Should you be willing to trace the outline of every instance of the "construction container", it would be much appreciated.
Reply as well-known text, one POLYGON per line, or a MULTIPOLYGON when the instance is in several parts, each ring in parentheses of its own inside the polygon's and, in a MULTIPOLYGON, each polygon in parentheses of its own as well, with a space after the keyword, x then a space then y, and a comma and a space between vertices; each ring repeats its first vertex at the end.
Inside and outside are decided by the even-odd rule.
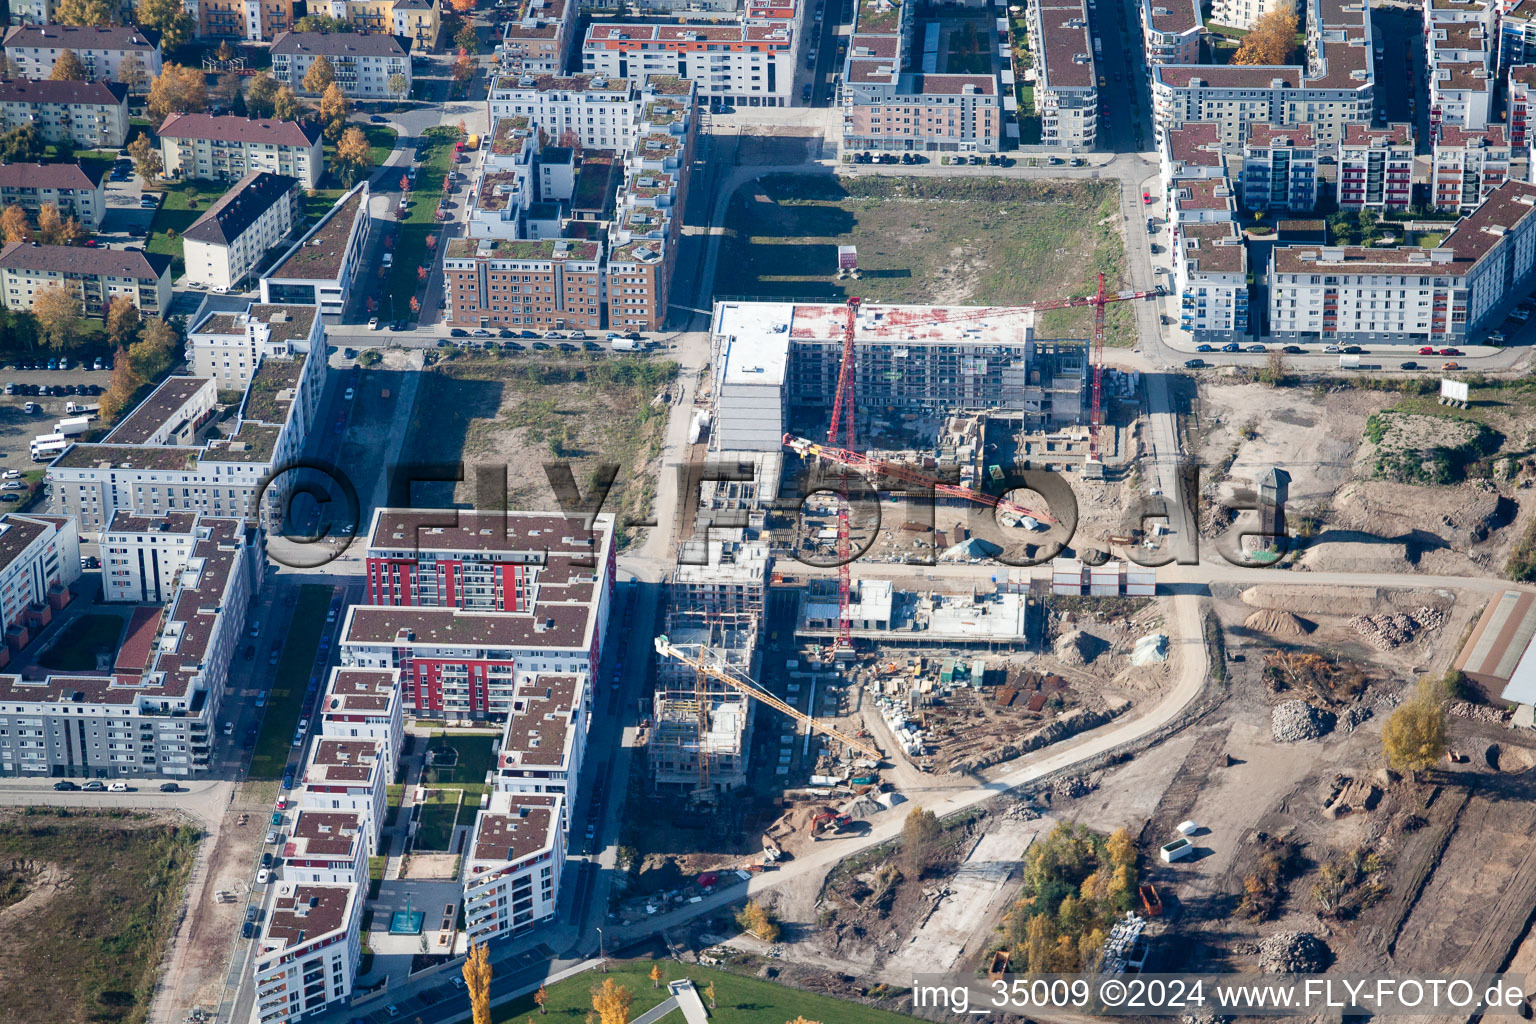
POLYGON ((1091 596, 1117 596, 1121 593, 1122 565, 1119 561, 1110 561, 1102 565, 1091 567, 1090 572, 1089 592, 1091 596))
POLYGON ((1062 557, 1052 560, 1052 594, 1059 596, 1080 596, 1083 592, 1085 584, 1085 567, 1079 559, 1062 557))
POLYGON ((1139 596, 1150 597, 1155 595, 1155 585, 1156 573, 1155 569, 1132 565, 1127 567, 1125 575, 1125 592, 1127 596, 1139 596))

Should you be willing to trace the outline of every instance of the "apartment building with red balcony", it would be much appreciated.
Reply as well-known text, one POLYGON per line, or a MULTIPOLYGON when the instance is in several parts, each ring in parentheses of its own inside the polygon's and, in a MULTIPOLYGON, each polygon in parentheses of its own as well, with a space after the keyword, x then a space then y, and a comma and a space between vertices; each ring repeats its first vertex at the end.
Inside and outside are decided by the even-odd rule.
POLYGON ((1510 145, 1518 152, 1523 152, 1529 148, 1532 140, 1531 125, 1533 101, 1533 94, 1536 90, 1536 64, 1521 64, 1510 68, 1507 80, 1507 121, 1510 145))
POLYGON ((1480 131, 1471 131, 1448 125, 1441 125, 1433 146, 1432 203, 1437 210, 1466 214, 1477 208, 1486 196, 1509 178, 1513 151, 1504 125, 1494 124, 1480 131))
POLYGON ((482 720, 511 714, 520 683, 538 674, 595 676, 601 657, 616 571, 613 516, 600 513, 591 523, 550 513, 384 509, 375 512, 367 552, 368 604, 350 607, 343 626, 342 657, 346 666, 399 670, 404 710, 461 720, 482 720))
POLYGON ((1407 211, 1412 204, 1413 177, 1415 150, 1411 124, 1395 123, 1379 128, 1361 124, 1348 126, 1339 150, 1336 201, 1341 210, 1369 209, 1394 212, 1407 211))

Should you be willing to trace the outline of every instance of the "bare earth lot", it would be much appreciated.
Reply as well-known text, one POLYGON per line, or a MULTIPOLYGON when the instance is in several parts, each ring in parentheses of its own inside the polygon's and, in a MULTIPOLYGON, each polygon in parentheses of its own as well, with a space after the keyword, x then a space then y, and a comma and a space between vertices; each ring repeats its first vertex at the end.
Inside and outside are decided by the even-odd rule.
MULTIPOLYGON (((1124 250, 1117 188, 1112 183, 981 179, 769 175, 739 191, 731 203, 716 285, 719 297, 840 299, 854 294, 868 300, 907 303, 1005 305, 1084 295, 1096 289, 1094 274, 1104 271, 1110 290, 1123 287, 1124 250), (836 279, 838 245, 856 245, 862 278, 836 279)), ((1036 336, 1057 339, 1090 337, 1092 313, 1073 310, 1041 313, 1036 336)), ((1109 308, 1110 343, 1129 343, 1134 337, 1131 312, 1121 304, 1109 308)))

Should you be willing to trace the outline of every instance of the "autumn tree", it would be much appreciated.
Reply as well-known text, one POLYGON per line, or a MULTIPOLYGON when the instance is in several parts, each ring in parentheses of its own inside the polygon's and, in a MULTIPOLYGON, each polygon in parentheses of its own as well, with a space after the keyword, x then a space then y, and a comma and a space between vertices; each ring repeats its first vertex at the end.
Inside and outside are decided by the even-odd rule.
POLYGON ((397 72, 390 75, 387 81, 387 85, 391 93, 397 100, 403 98, 408 90, 409 84, 407 80, 403 74, 397 72))
POLYGON ((5 244, 30 241, 32 234, 31 226, 25 209, 19 205, 11 204, 4 206, 0 213, 0 240, 5 244))
POLYGON ((1231 63, 1243 65, 1281 65, 1286 63, 1295 45, 1298 20, 1293 10, 1275 9, 1260 15, 1256 20, 1253 29, 1243 39, 1231 63))
POLYGON ((633 993, 626 987, 609 978, 604 980, 601 985, 593 986, 591 993, 593 1011, 597 1014, 601 1024, 630 1024, 633 993))
POLYGON ((337 146, 336 159, 340 166, 339 172, 345 187, 349 188, 368 173, 372 164, 371 148, 365 135, 357 126, 351 126, 342 134, 337 146))
POLYGON ((465 50, 461 48, 454 62, 452 73, 453 80, 462 84, 472 78, 474 73, 474 65, 473 60, 465 50))
POLYGON ((40 206, 37 219, 38 239, 45 245, 69 245, 81 240, 84 235, 83 229, 75 218, 63 218, 56 204, 49 203, 40 206))
POLYGON ((117 66, 118 81, 128 87, 129 91, 134 94, 139 94, 145 91, 150 83, 150 77, 143 61, 136 53, 128 52, 123 55, 117 66))
POLYGON ((35 124, 31 122, 27 122, 0 135, 0 162, 36 162, 45 155, 47 144, 40 134, 35 124))
POLYGON ((454 37, 454 43, 461 51, 470 54, 479 54, 480 41, 474 26, 470 23, 466 22, 459 30, 454 37))
POLYGON ((649 977, 653 984, 653 989, 659 988, 662 978, 662 972, 659 963, 653 965, 652 969, 649 973, 649 977))
POLYGON ((164 51, 169 52, 192 40, 196 27, 182 0, 140 0, 135 10, 135 24, 158 30, 162 35, 161 44, 164 51))
POLYGON ((131 299, 124 295, 117 295, 112 298, 108 308, 106 323, 108 335, 114 347, 123 347, 136 337, 141 325, 141 317, 138 309, 131 299))
POLYGON ((152 81, 147 102, 149 112, 159 123, 174 113, 202 112, 207 107, 207 89, 203 74, 195 69, 169 63, 164 65, 161 74, 152 81))
POLYGON ((328 87, 335 82, 335 74, 333 66, 327 58, 322 55, 316 56, 303 77, 302 82, 303 89, 308 93, 318 95, 325 93, 328 87))
POLYGON ((87 73, 84 65, 72 50, 64 48, 56 60, 50 75, 50 81, 84 81, 87 77, 87 73))
POLYGON ((462 969, 471 1004, 473 1024, 490 1024, 491 1020, 489 990, 492 977, 492 969, 488 959, 488 950, 485 945, 476 943, 471 946, 462 969))
POLYGON ((469 15, 474 9, 476 0, 450 0, 450 7, 457 13, 461 15, 469 15))
POLYGON ((356 27, 350 22, 343 19, 338 19, 325 14, 310 14, 297 20, 294 27, 295 31, 308 32, 317 32, 323 34, 330 34, 354 32, 356 27))
POLYGON ((160 317, 149 317, 145 322, 138 341, 128 347, 126 361, 140 381, 153 381, 175 364, 180 338, 174 327, 160 317))
POLYGON ((1382 743, 1389 764, 1393 769, 1416 775, 1434 765, 1444 754, 1447 748, 1444 706, 1430 694, 1422 691, 1392 712, 1382 729, 1382 743))
POLYGON ((215 52, 216 59, 221 62, 228 62, 233 60, 237 53, 229 41, 226 39, 221 41, 215 52))
POLYGON ((68 349, 78 338, 81 328, 81 305, 77 296, 72 290, 60 285, 46 286, 35 294, 33 301, 32 312, 37 321, 46 344, 59 351, 68 349))
POLYGON ((144 382, 136 377, 127 359, 120 355, 116 361, 106 390, 100 397, 99 415, 104 422, 113 422, 130 405, 135 394, 144 382))
POLYGON ((57 24, 75 26, 103 26, 111 24, 113 15, 113 7, 105 0, 59 0, 54 12, 53 21, 57 24))
POLYGON ((227 109, 233 110, 242 93, 242 85, 240 77, 232 72, 226 72, 218 77, 213 90, 214 97, 227 109))
POLYGON ((715 984, 712 979, 704 988, 703 993, 708 1003, 710 1009, 716 1009, 716 993, 715 984))
POLYGON ((547 1008, 548 994, 546 989, 542 983, 533 995, 533 1000, 538 1007, 541 1015, 548 1013, 547 1008))
POLYGON ((274 98, 279 86, 277 80, 268 72, 262 71, 251 78, 246 90, 246 103, 248 112, 252 117, 265 118, 272 116, 274 98))
POLYGON ((933 865, 939 854, 939 842, 942 832, 936 814, 915 806, 908 814, 903 824, 901 849, 903 865, 906 873, 916 878, 933 865))
POLYGON ((277 90, 273 98, 273 116, 278 119, 288 121, 297 120, 302 110, 302 106, 294 90, 288 84, 282 84, 277 90))
POLYGON ((763 941, 771 943, 777 940, 781 929, 770 912, 755 900, 749 900, 736 915, 736 922, 745 931, 763 941))
POLYGON ((319 107, 319 111, 325 137, 332 143, 336 143, 346 128, 346 120, 351 112, 351 104, 338 82, 332 82, 324 88, 319 107))
POLYGON ((163 162, 158 147, 154 145, 148 133, 140 133, 127 147, 136 170, 145 185, 157 179, 163 168, 163 162))

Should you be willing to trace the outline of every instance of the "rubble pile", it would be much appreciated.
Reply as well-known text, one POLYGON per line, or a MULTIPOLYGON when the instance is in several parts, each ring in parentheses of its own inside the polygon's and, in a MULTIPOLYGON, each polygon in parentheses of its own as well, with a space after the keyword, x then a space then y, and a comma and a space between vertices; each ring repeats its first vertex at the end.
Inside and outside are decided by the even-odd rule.
POLYGON ((1276 742, 1296 742, 1319 738, 1331 730, 1335 723, 1335 716, 1330 712, 1313 706, 1301 700, 1287 700, 1276 705, 1272 712, 1272 735, 1276 742))
POLYGON ((1508 712, 1485 705, 1474 704, 1463 701, 1452 701, 1446 705, 1446 713, 1451 716, 1471 721, 1487 724, 1504 724, 1508 717, 1508 712))
POLYGON ((1331 958, 1328 948, 1320 939, 1310 933, 1295 931, 1274 933, 1262 940, 1259 946, 1259 968, 1266 973, 1319 973, 1327 967, 1331 958))
POLYGON ((1056 640, 1054 646, 1055 655, 1064 664, 1071 666, 1083 666, 1089 659, 1089 654, 1096 646, 1081 629, 1061 634, 1056 640))
POLYGON ((1362 705, 1351 705, 1338 715, 1336 722, 1336 728, 1344 734, 1351 733, 1357 728, 1372 717, 1374 713, 1371 707, 1362 705))
POLYGON ((1445 622, 1446 614, 1442 610, 1425 605, 1410 613, 1363 615, 1355 616, 1349 620, 1349 625, 1364 637, 1367 641, 1380 650, 1386 651, 1411 642, 1419 631, 1437 628, 1445 622))
POLYGON ((1450 531, 1463 535, 1467 542, 1476 543, 1486 539, 1491 529, 1498 519, 1500 503, 1500 494, 1493 484, 1484 481, 1456 490, 1462 499, 1456 508, 1441 516, 1442 524, 1450 531))

